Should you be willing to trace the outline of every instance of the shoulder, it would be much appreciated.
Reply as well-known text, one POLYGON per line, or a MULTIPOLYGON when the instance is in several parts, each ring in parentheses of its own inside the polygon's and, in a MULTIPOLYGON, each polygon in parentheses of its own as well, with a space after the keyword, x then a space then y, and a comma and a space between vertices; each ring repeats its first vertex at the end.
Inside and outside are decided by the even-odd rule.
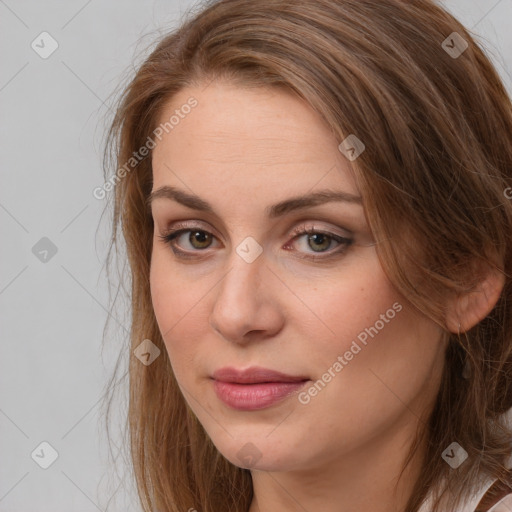
MULTIPOLYGON (((512 452, 504 464, 505 474, 503 478, 498 479, 482 473, 480 483, 476 489, 469 493, 464 500, 462 507, 458 512, 512 512, 512 452)), ((434 493, 439 496, 440 488, 444 488, 445 483, 443 480, 439 485, 436 492, 431 489, 417 512, 433 512, 434 493)), ((446 506, 446 500, 441 499, 439 505, 443 511, 446 506)), ((512 407, 509 412, 512 430, 512 407)))
MULTIPOLYGON (((482 479, 478 488, 467 494, 461 503, 459 512, 512 512, 512 487, 499 480, 482 475, 482 479)), ((441 485, 435 493, 431 490, 422 504, 418 512, 433 512, 434 493, 438 495, 444 485, 441 485)), ((445 512, 450 508, 447 504, 449 496, 445 494, 441 499, 436 510, 445 512)))
POLYGON ((495 481, 493 485, 489 488, 478 504, 478 505, 474 512, 509 512, 512 508, 512 481, 509 477, 508 482, 503 482, 499 480, 495 481))

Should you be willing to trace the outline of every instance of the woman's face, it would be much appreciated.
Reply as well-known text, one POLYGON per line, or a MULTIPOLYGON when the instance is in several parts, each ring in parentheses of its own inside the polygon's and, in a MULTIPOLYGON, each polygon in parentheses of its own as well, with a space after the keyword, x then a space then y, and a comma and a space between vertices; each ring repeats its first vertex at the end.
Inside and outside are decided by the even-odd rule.
POLYGON ((299 99, 279 90, 243 89, 219 81, 205 87, 189 87, 175 96, 160 117, 162 124, 175 116, 154 149, 152 213, 155 225, 150 278, 153 306, 175 375, 186 401, 222 454, 236 466, 279 471, 314 468, 356 460, 361 463, 379 453, 380 444, 390 457, 402 452, 422 415, 430 408, 437 392, 443 364, 442 330, 412 307, 392 286, 381 266, 349 162, 318 115, 299 99), (294 377, 299 382, 285 384, 277 376, 255 375, 258 384, 230 384, 213 379, 215 372, 228 366, 242 371, 257 366, 294 377), (181 230, 172 240, 161 240, 172 230, 181 230))

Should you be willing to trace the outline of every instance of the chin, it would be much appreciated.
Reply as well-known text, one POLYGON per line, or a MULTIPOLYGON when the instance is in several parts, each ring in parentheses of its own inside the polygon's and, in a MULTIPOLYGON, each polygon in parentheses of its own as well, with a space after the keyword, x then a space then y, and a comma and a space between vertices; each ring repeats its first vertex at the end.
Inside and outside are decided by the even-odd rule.
POLYGON ((233 465, 246 469, 262 471, 287 471, 295 468, 302 463, 297 456, 301 455, 298 450, 291 445, 283 444, 281 439, 277 436, 270 438, 259 429, 261 431, 253 434, 249 432, 245 435, 240 435, 231 437, 227 436, 223 438, 221 442, 213 441, 215 446, 224 457, 233 465))

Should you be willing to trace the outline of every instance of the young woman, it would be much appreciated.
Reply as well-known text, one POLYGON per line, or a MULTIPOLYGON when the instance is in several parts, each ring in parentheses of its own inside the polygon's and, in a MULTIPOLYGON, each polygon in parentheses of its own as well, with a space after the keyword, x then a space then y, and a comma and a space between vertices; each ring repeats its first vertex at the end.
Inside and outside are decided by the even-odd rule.
POLYGON ((209 3, 162 40, 140 68, 122 96, 109 138, 117 166, 105 189, 115 186, 113 243, 122 231, 131 271, 131 339, 129 424, 132 456, 141 502, 145 511, 264 512, 304 511, 345 512, 471 512, 512 510, 512 486, 509 468, 512 437, 507 414, 512 405, 512 105, 495 69, 470 33, 438 4, 428 0, 223 0, 209 3))

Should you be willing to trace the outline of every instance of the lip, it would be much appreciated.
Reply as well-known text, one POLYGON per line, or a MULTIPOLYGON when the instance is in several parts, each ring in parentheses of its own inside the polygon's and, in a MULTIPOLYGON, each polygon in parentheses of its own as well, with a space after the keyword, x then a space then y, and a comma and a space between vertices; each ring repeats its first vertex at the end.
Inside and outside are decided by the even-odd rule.
POLYGON ((230 407, 237 410, 250 411, 267 408, 295 393, 310 380, 306 377, 289 375, 269 369, 258 367, 253 367, 243 370, 227 367, 213 373, 213 386, 218 398, 230 407))
POLYGON ((222 368, 216 371, 212 374, 212 378, 218 381, 232 383, 246 384, 265 383, 294 383, 309 380, 309 378, 305 376, 292 376, 273 370, 256 366, 245 369, 238 369, 231 367, 222 368))

